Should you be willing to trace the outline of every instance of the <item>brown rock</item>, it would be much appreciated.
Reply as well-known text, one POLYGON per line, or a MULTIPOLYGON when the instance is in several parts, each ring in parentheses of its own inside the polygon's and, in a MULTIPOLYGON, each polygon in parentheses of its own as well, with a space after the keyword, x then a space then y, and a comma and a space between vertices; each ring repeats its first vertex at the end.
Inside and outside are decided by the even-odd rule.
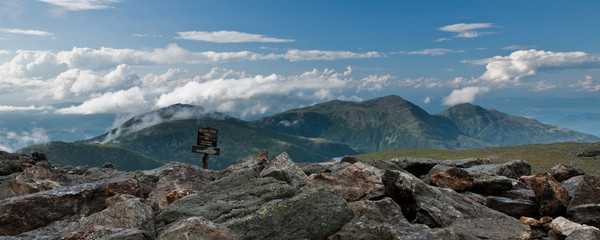
POLYGON ((357 162, 344 169, 334 173, 312 174, 309 178, 309 182, 303 189, 310 189, 320 187, 326 187, 339 194, 348 201, 357 201, 363 199, 369 199, 375 197, 384 195, 384 186, 381 179, 384 171, 361 162, 357 162))
POLYGON ((268 152, 265 148, 265 150, 263 150, 257 155, 251 158, 239 160, 235 165, 232 165, 227 168, 221 172, 222 177, 219 177, 219 178, 227 176, 233 172, 237 171, 237 170, 249 168, 254 170, 256 173, 260 173, 268 164, 268 152))
POLYGON ((16 235, 23 232, 45 226, 54 221, 60 220, 72 217, 86 216, 102 210, 106 208, 106 199, 119 193, 130 194, 140 196, 140 189, 137 178, 119 178, 105 181, 78 185, 24 195, 6 199, 0 202, 0 235, 16 235))
POLYGON ((600 227, 600 176, 584 175, 583 179, 575 191, 573 198, 570 203, 567 210, 568 214, 572 216, 574 222, 600 227))
POLYGON ((242 239, 240 237, 227 228, 215 223, 201 217, 190 217, 190 218, 180 221, 174 224, 158 236, 157 240, 186 239, 213 240, 229 240, 242 239))
POLYGON ((430 181, 429 181, 431 185, 454 190, 458 192, 466 191, 470 189, 473 185, 473 179, 466 170, 461 169, 459 168, 453 167, 449 169, 435 174, 430 177, 430 181))
POLYGON ((40 161, 33 167, 28 168, 19 175, 16 178, 10 185, 10 190, 8 193, 8 197, 16 196, 49 190, 67 186, 71 183, 71 180, 51 166, 49 162, 45 161, 40 161))
POLYGON ((531 184, 532 190, 534 191, 539 207, 540 214, 543 216, 551 216, 555 217, 564 215, 569 204, 569 198, 568 193, 554 178, 549 172, 545 172, 536 175, 531 184))
POLYGON ((561 182, 575 176, 584 175, 585 173, 584 171, 578 168, 560 163, 550 169, 550 172, 555 179, 560 182, 561 182))
POLYGON ((158 180, 154 189, 149 195, 147 201, 158 210, 163 209, 175 200, 191 193, 195 193, 199 191, 207 184, 214 180, 215 177, 213 172, 194 165, 184 163, 174 162, 161 167, 162 171, 161 175, 158 180), (167 196, 171 194, 172 200, 170 203, 167 196))

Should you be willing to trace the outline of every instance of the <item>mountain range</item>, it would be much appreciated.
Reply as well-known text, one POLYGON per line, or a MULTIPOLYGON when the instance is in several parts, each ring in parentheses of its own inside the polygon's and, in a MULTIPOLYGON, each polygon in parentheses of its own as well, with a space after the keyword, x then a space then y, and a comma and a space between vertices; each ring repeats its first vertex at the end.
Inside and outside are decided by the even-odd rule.
MULTIPOLYGON (((353 102, 336 100, 307 107, 290 110, 249 122, 215 112, 208 112, 200 106, 177 104, 134 117, 115 129, 91 139, 75 143, 61 143, 84 146, 88 154, 105 145, 122 149, 155 159, 162 163, 176 161, 199 164, 202 155, 191 153, 191 146, 195 144, 198 127, 211 127, 219 130, 218 145, 221 149, 221 156, 210 156, 209 167, 215 169, 225 168, 239 159, 251 156, 263 149, 276 153, 286 152, 297 162, 319 162, 335 157, 360 153, 412 148, 465 149, 494 146, 560 142, 598 142, 599 137, 541 123, 532 119, 514 116, 470 104, 463 104, 455 106, 433 115, 401 97, 392 95, 361 102, 353 102)), ((52 144, 28 146, 17 152, 26 153, 36 151, 47 152, 49 159, 60 158, 63 163, 70 162, 73 166, 81 162, 77 159, 70 159, 79 148, 72 147, 62 152, 52 148, 52 144)), ((105 162, 99 162, 91 165, 100 165, 105 162)))

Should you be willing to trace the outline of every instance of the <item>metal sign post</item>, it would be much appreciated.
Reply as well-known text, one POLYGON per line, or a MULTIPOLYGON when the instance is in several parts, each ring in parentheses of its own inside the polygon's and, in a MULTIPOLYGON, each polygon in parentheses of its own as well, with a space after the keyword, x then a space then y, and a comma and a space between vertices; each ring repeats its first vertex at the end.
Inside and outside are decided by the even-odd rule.
POLYGON ((208 128, 198 128, 198 132, 197 145, 192 146, 192 153, 202 153, 203 155, 202 162, 203 160, 203 168, 206 169, 208 168, 208 161, 209 155, 220 155, 220 148, 215 147, 217 146, 218 130, 212 128, 206 127, 208 128))

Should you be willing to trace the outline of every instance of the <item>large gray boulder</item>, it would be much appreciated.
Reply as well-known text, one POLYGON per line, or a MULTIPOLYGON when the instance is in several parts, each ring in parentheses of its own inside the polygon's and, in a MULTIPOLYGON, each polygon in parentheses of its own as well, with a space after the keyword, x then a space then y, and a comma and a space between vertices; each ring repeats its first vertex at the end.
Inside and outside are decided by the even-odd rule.
POLYGON ((529 227, 522 224, 517 220, 511 217, 484 206, 470 199, 451 190, 429 186, 417 178, 410 174, 398 171, 386 171, 383 178, 386 192, 391 198, 401 206, 405 217, 410 221, 414 223, 421 223, 433 228, 443 227, 444 228, 452 226, 452 231, 456 233, 463 233, 480 237, 498 238, 497 233, 504 233, 500 238, 523 239, 527 239, 529 235, 529 227), (490 224, 494 222, 501 222, 504 224, 490 224))
POLYGON ((201 168, 197 166, 184 163, 170 163, 160 168, 163 170, 159 176, 159 179, 147 199, 148 203, 153 206, 158 210, 163 209, 171 203, 167 200, 171 200, 166 196, 170 196, 174 193, 181 193, 178 197, 192 193, 195 193, 199 191, 206 185, 215 179, 215 174, 211 171, 201 168))
POLYGON ((229 229, 219 224, 216 224, 202 217, 190 217, 190 218, 179 221, 166 230, 156 238, 159 240, 177 240, 181 239, 208 240, 238 240, 243 239, 229 229))
POLYGON ((479 165, 473 166, 468 169, 473 170, 485 171, 495 175, 503 176, 514 179, 518 179, 522 176, 527 175, 531 175, 531 166, 526 162, 522 160, 513 160, 503 164, 493 164, 479 165))
POLYGON ((305 191, 294 197, 287 199, 280 199, 269 202, 263 205, 254 212, 242 218, 231 220, 223 224, 235 233, 239 234, 245 239, 324 239, 340 230, 343 226, 353 218, 352 210, 348 207, 348 203, 339 195, 326 188, 318 188, 305 191))
POLYGON ((391 161, 398 166, 408 172, 418 177, 425 175, 436 165, 441 161, 427 158, 395 158, 391 160, 391 161))
POLYGON ((262 178, 252 169, 246 169, 233 172, 228 176, 210 183, 203 188, 199 193, 184 197, 174 202, 160 212, 157 216, 157 223, 161 226, 167 226, 177 221, 194 217, 203 217, 215 223, 223 223, 233 219, 244 217, 259 209, 261 205, 272 200, 285 198, 289 198, 296 195, 296 189, 288 183, 274 179, 270 177, 262 178))

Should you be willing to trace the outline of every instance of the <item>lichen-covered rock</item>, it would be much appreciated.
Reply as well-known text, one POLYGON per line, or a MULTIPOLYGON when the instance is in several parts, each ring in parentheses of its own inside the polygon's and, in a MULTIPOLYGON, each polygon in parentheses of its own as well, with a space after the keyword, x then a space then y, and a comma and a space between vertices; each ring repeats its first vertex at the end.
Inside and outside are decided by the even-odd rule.
POLYGON ((353 218, 352 210, 348 207, 348 203, 339 195, 326 188, 315 188, 303 192, 298 195, 288 199, 282 199, 271 201, 263 205, 254 212, 242 218, 233 219, 223 224, 245 239, 324 239, 340 230, 343 226, 353 218))
POLYGON ((567 207, 569 204, 569 199, 568 192, 554 179, 550 173, 545 172, 536 175, 531 184, 532 190, 534 191, 539 207, 540 214, 543 216, 550 216, 554 217, 563 215, 566 213, 567 207))
POLYGON ((339 194, 348 201, 357 201, 363 199, 368 199, 384 195, 384 187, 381 178, 384 172, 383 170, 376 168, 364 163, 358 162, 346 168, 337 172, 333 173, 314 174, 309 177, 309 182, 303 189, 308 189, 322 187, 326 187, 339 194))
POLYGON ((422 223, 432 227, 440 227, 448 229, 455 233, 492 238, 497 233, 504 232, 505 236, 516 239, 526 239, 529 228, 513 218, 484 206, 454 191, 430 186, 410 174, 398 171, 386 171, 383 178, 386 192, 392 199, 402 207, 403 213, 407 220, 416 223, 422 223), (502 222, 502 224, 491 224, 495 222, 502 222))
POLYGON ((465 169, 473 179, 473 185, 470 191, 486 195, 497 195, 505 191, 513 190, 518 183, 518 180, 517 180, 503 176, 493 174, 487 171, 483 171, 472 168, 465 169))
POLYGON ((438 163, 441 165, 460 168, 469 168, 478 165, 483 165, 490 164, 490 161, 486 159, 476 158, 468 158, 464 159, 458 159, 444 160, 438 163))
POLYGON ((559 182, 561 182, 575 176, 584 175, 585 173, 584 171, 580 169, 570 165, 566 165, 561 163, 555 166, 550 169, 550 174, 559 182))
POLYGON ((297 188, 301 187, 308 183, 308 176, 297 166, 295 164, 287 153, 284 152, 278 156, 267 165, 265 169, 260 172, 260 177, 272 177, 278 180, 287 182, 297 188))
POLYGON ((227 176, 233 172, 243 169, 253 169, 256 173, 260 173, 268 164, 268 150, 263 150, 257 155, 251 158, 239 160, 236 164, 232 165, 220 172, 221 177, 218 178, 227 176))
POLYGON ((14 173, 21 172, 27 168, 33 166, 36 161, 32 158, 24 155, 18 154, 9 153, 4 151, 0 151, 0 176, 10 175, 14 173))
POLYGON ((118 178, 106 181, 84 184, 24 195, 6 199, 0 202, 0 235, 16 235, 23 232, 47 225, 55 221, 71 217, 86 216, 102 210, 106 208, 106 199, 119 193, 132 194, 137 196, 141 195, 138 180, 134 178, 118 178))
POLYGON ((475 170, 488 172, 494 175, 504 176, 513 179, 518 179, 524 175, 531 175, 531 166, 526 162, 522 160, 513 160, 503 164, 494 164, 478 165, 468 168, 471 170, 475 170))
POLYGON ((296 164, 308 177, 312 174, 333 173, 334 173, 343 169, 351 165, 351 164, 347 163, 335 162, 322 162, 318 163, 300 163, 296 164))
POLYGON ((242 238, 234 233, 229 229, 219 224, 214 223, 202 217, 190 217, 190 218, 182 220, 174 224, 157 237, 157 240, 171 240, 184 239, 207 240, 240 240, 242 238))
POLYGON ((454 167, 451 167, 450 169, 436 173, 430 176, 429 183, 434 186, 451 189, 455 191, 460 192, 466 191, 472 188, 473 184, 473 179, 466 170, 454 167))
POLYGON ((174 202, 160 212, 157 216, 157 221, 161 226, 168 226, 177 221, 193 217, 201 216, 215 223, 222 223, 232 219, 241 218, 257 210, 262 204, 275 199, 288 198, 296 195, 296 189, 288 183, 269 177, 261 178, 252 168, 233 172, 228 176, 210 183, 203 188, 199 193, 187 196, 174 202))
POLYGON ((568 214, 572 216, 573 221, 583 224, 594 226, 600 228, 600 176, 585 175, 575 192, 572 200, 571 200, 567 210, 568 214))
POLYGON ((67 186, 71 184, 71 180, 63 174, 52 167, 48 161, 39 161, 34 166, 26 169, 13 180, 10 184, 10 191, 8 191, 8 197, 10 197, 39 192, 67 186))
POLYGON ((167 197, 170 193, 173 201, 191 193, 194 193, 199 191, 207 184, 215 179, 214 172, 201 168, 197 166, 183 163, 171 163, 162 167, 163 171, 160 176, 153 191, 148 196, 147 201, 158 210, 163 209, 170 204, 167 197))
POLYGON ((354 219, 348 223, 338 232, 327 239, 334 240, 363 239, 411 239, 411 235, 420 235, 424 236, 432 230, 425 225, 419 224, 411 224, 404 218, 399 205, 394 202, 391 198, 386 198, 376 201, 364 200, 350 203, 350 207, 353 211, 354 215, 354 219))

